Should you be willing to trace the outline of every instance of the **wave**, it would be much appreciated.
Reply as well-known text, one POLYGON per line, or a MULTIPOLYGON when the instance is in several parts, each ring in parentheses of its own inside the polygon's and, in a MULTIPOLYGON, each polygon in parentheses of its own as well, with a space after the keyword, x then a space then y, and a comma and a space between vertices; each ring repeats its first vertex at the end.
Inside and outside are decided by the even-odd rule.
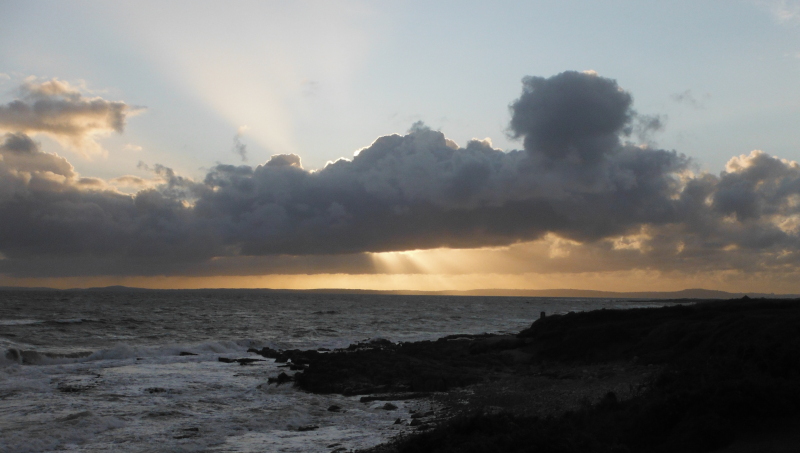
POLYGON ((139 345, 119 344, 110 348, 93 351, 81 351, 66 353, 57 353, 23 349, 14 347, 8 348, 0 359, 0 365, 48 365, 109 360, 141 359, 145 358, 162 357, 185 356, 189 353, 198 356, 226 354, 241 354, 252 348, 260 349, 265 346, 270 346, 269 342, 265 342, 248 339, 237 340, 208 342, 192 344, 176 344, 145 346, 139 345))
POLYGON ((0 319, 0 326, 16 326, 37 324, 41 324, 47 322, 43 320, 31 319, 0 319))
POLYGON ((85 318, 67 318, 63 319, 49 320, 45 322, 48 324, 74 324, 94 322, 101 322, 100 320, 85 318))
POLYGON ((31 350, 24 350, 13 348, 8 348, 4 355, 5 361, 10 363, 29 364, 41 364, 45 363, 49 364, 68 363, 82 359, 91 355, 92 351, 87 351, 68 353, 58 353, 42 352, 31 350))

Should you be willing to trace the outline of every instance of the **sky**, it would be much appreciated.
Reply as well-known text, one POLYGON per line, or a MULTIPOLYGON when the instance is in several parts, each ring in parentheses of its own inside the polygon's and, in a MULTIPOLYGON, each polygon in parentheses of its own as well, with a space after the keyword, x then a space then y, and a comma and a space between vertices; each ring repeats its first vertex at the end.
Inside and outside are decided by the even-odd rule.
POLYGON ((457 290, 485 288, 541 289, 564 288, 634 291, 697 288, 800 294, 800 147, 800 1, 773 0, 642 2, 638 1, 400 2, 0 1, 0 278, 0 285, 70 287, 121 285, 166 288, 235 287, 457 290))

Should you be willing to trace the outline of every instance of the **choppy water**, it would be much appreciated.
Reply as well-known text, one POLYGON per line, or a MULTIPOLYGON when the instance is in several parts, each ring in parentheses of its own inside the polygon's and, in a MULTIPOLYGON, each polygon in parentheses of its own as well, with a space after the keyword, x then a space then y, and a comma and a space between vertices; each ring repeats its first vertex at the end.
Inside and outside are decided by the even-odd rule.
POLYGON ((0 291, 0 388, 0 452, 81 451, 149 452, 154 451, 212 451, 216 452, 311 451, 364 448, 386 440, 404 428, 392 422, 408 409, 402 401, 396 411, 382 410, 379 403, 361 404, 356 397, 305 394, 289 386, 266 385, 267 378, 283 370, 270 360, 251 366, 221 363, 217 358, 259 357, 245 352, 252 347, 331 349, 372 338, 406 341, 433 339, 452 334, 516 332, 526 327, 544 311, 550 314, 604 308, 630 308, 654 304, 614 300, 477 297, 284 294, 242 290, 238 291, 168 291, 118 292, 0 291), (338 413, 326 411, 333 403, 345 409, 338 413), (297 430, 310 424, 320 428, 310 431, 297 430))

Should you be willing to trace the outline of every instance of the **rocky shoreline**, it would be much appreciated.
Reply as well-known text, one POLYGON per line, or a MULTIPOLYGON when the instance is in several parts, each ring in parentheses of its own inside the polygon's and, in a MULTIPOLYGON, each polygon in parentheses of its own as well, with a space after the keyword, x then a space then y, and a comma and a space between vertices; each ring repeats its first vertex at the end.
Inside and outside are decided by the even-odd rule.
POLYGON ((746 445, 794 445, 800 425, 800 301, 743 299, 658 308, 598 311, 543 317, 517 335, 458 335, 430 341, 397 344, 384 340, 361 343, 336 351, 273 350, 268 348, 250 351, 286 364, 287 372, 270 379, 275 385, 290 384, 308 392, 362 395, 362 402, 386 401, 387 411, 394 406, 391 401, 419 399, 413 413, 398 414, 397 424, 407 424, 416 431, 374 448, 370 452, 454 451, 746 451, 746 445), (777 434, 774 426, 787 426, 777 434))

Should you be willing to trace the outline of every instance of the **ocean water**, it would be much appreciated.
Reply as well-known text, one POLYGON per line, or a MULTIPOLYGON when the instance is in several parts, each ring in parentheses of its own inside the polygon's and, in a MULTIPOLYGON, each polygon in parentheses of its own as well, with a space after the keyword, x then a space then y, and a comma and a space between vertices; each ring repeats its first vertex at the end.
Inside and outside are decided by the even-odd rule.
POLYGON ((248 348, 305 349, 340 348, 356 342, 379 338, 400 341, 435 339, 450 334, 515 333, 529 326, 542 310, 550 314, 606 308, 630 308, 662 304, 619 300, 477 297, 302 294, 240 290, 206 291, 0 291, 0 451, 9 453, 58 451, 111 452, 270 452, 328 452, 343 448, 349 450, 374 446, 410 428, 392 424, 397 417, 407 418, 409 408, 425 402, 397 402, 398 410, 384 411, 380 402, 364 404, 356 397, 307 394, 288 385, 267 385, 267 378, 286 370, 270 359, 247 366, 220 362, 218 358, 262 357, 246 352, 248 348), (343 408, 339 413, 326 410, 332 404, 343 408))

